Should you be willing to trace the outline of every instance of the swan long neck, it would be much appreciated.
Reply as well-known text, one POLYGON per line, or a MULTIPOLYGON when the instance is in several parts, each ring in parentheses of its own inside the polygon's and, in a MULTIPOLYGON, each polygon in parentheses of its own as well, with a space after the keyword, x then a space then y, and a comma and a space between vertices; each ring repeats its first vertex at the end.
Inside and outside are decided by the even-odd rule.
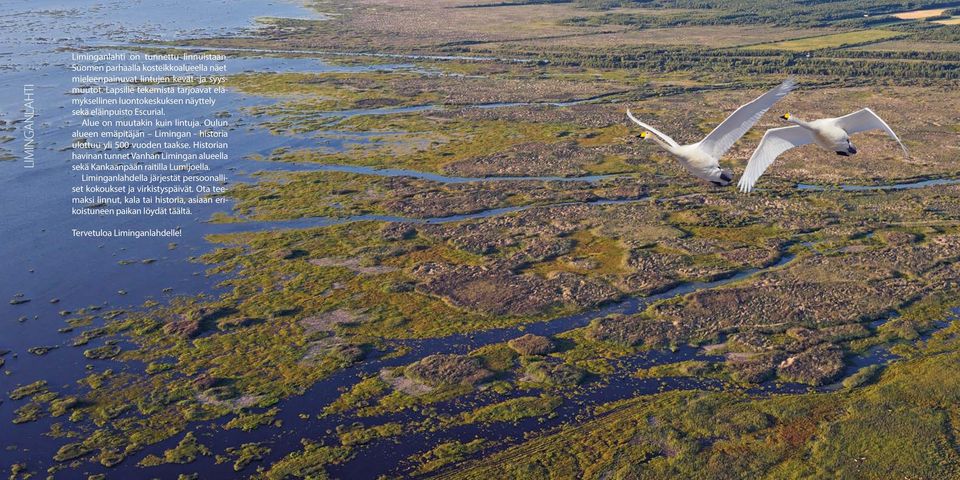
POLYGON ((668 152, 673 152, 673 147, 662 140, 655 135, 650 135, 649 138, 659 145, 662 148, 668 152))
POLYGON ((808 122, 796 117, 791 115, 786 121, 793 124, 809 129, 812 129, 812 126, 808 122))

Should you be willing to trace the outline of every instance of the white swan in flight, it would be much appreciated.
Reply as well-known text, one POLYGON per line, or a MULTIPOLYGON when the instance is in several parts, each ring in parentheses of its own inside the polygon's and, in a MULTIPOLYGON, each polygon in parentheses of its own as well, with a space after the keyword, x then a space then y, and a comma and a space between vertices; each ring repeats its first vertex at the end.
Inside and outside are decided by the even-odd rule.
POLYGON ((696 143, 685 145, 680 145, 668 136, 635 118, 628 109, 627 114, 631 120, 645 129, 640 135, 642 139, 651 138, 664 149, 678 159, 681 164, 690 174, 719 186, 729 185, 732 181, 732 170, 719 168, 719 160, 726 151, 758 121, 766 111, 795 88, 796 82, 792 79, 788 79, 778 86, 739 108, 719 125, 702 140, 696 143))
POLYGON ((786 113, 781 118, 796 125, 792 126, 770 129, 764 135, 760 143, 752 155, 738 184, 741 191, 746 193, 751 191, 758 179, 780 154, 794 147, 814 143, 827 150, 845 156, 856 154, 857 150, 850 140, 850 134, 871 130, 882 130, 889 136, 898 142, 906 158, 909 152, 894 132, 878 115, 868 108, 865 108, 841 117, 821 119, 808 122, 786 113))

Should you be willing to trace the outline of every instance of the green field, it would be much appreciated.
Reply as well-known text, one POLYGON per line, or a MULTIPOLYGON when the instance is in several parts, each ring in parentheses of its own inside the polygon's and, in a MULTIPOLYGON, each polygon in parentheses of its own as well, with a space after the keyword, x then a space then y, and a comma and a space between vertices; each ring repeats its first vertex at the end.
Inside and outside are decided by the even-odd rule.
POLYGON ((756 45, 749 48, 755 50, 776 50, 803 51, 842 47, 876 42, 904 36, 902 32, 874 29, 803 38, 756 45))

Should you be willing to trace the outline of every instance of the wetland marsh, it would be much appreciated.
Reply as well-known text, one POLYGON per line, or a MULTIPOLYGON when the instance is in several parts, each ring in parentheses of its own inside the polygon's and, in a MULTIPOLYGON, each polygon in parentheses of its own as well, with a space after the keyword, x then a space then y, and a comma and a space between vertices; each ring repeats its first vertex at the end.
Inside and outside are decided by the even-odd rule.
MULTIPOLYGON (((247 16, 212 30, 185 25, 176 35, 117 35, 108 39, 125 47, 228 52, 231 92, 221 109, 233 118, 230 161, 215 167, 229 173, 228 207, 205 208, 177 242, 57 243, 64 199, 41 192, 70 181, 55 151, 71 142, 62 118, 50 115, 43 138, 49 163, 34 177, 0 164, 11 198, 34 200, 33 213, 6 210, 4 276, 4 337, 0 337, 1 461, 11 478, 696 478, 950 477, 958 474, 960 251, 960 121, 958 28, 903 14, 900 3, 869 0, 784 9, 799 12, 786 21, 750 13, 749 2, 720 2, 711 9, 670 1, 612 7, 602 2, 425 2, 365 0, 248 6, 247 16), (803 87, 776 108, 827 116, 867 104, 891 122, 912 152, 908 161, 879 133, 859 136, 857 157, 836 157, 812 148, 785 154, 751 196, 684 177, 674 161, 640 140, 623 118, 627 107, 686 141, 702 135, 727 111, 788 75, 797 74, 803 87), (744 31, 711 44, 711 29, 744 31)), ((42 41, 45 64, 21 66, 10 78, 42 71, 53 107, 66 101, 62 52, 42 41)), ((780 126, 772 111, 724 159, 738 173, 765 128, 780 126)), ((3 96, 3 127, 14 134, 15 94, 3 96)), ((112 47, 95 35, 80 44, 100 52, 112 47)))

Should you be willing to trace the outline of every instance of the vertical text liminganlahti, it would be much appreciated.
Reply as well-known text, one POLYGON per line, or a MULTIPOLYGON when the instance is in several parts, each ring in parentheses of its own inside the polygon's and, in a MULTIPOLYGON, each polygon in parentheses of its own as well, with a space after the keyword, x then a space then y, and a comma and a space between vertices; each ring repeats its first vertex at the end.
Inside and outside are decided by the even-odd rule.
POLYGON ((25 84, 23 87, 23 109, 24 113, 23 136, 23 158, 24 168, 35 168, 35 122, 36 110, 34 104, 34 92, 35 88, 33 84, 25 84))

